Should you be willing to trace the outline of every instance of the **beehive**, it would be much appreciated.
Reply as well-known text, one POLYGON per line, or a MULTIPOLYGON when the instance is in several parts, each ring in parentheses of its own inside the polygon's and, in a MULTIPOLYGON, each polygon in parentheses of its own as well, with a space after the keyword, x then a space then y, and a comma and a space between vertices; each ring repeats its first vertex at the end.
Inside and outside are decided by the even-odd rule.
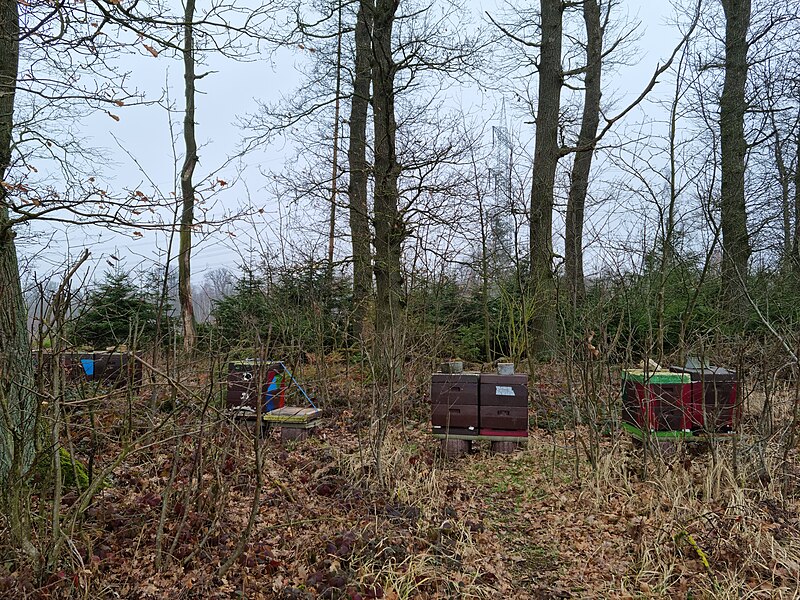
POLYGON ((641 369, 631 369, 622 371, 623 426, 633 433, 652 432, 687 432, 692 429, 693 417, 691 377, 687 374, 664 371, 645 371, 641 369))
POLYGON ((739 422, 742 408, 738 400, 738 380, 736 372, 720 367, 708 366, 706 367, 671 367, 671 371, 688 375, 691 379, 691 395, 690 416, 692 429, 712 433, 726 433, 734 431, 739 422))
POLYGON ((255 414, 260 403, 261 412, 265 413, 283 407, 285 403, 285 395, 288 384, 284 367, 282 363, 269 362, 256 359, 247 359, 229 362, 227 381, 226 404, 229 409, 234 409, 255 414))
POLYGON ((527 435, 528 423, 528 378, 526 374, 505 375, 470 373, 434 373, 431 382, 431 419, 434 433, 463 436, 482 436, 523 437, 527 435))
POLYGON ((431 420, 434 432, 446 432, 453 434, 477 435, 479 426, 479 383, 480 375, 476 373, 464 373, 454 374, 437 373, 432 375, 431 384, 431 420))
POLYGON ((120 386, 129 383, 137 384, 141 382, 142 376, 142 363, 135 358, 132 352, 107 352, 98 351, 83 353, 64 353, 61 358, 67 379, 75 381, 82 380, 94 381, 111 386, 120 386))
POLYGON ((482 435, 507 435, 511 432, 515 432, 519 435, 527 435, 528 425, 528 376, 524 374, 510 374, 506 375, 492 374, 482 374, 480 378, 480 426, 482 435))

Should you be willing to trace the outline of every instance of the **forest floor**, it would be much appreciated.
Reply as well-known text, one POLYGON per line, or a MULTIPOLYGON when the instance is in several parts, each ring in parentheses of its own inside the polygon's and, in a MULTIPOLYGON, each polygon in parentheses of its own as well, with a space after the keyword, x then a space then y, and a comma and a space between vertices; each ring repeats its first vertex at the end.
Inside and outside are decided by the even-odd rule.
MULTIPOLYGON (((42 577, 33 569, 0 570, 0 597, 27 598, 346 598, 351 600, 417 598, 800 598, 800 514, 797 499, 797 457, 794 450, 783 456, 743 438, 711 449, 682 448, 648 459, 621 432, 599 436, 593 466, 585 457, 591 433, 587 428, 532 429, 527 444, 512 454, 491 454, 487 445, 460 459, 443 460, 423 421, 396 422, 388 430, 377 473, 361 420, 344 408, 332 411, 310 439, 282 445, 275 431, 264 438, 262 480, 255 475, 253 432, 242 424, 222 420, 204 430, 186 419, 157 445, 141 444, 114 468, 105 487, 76 522, 61 519, 67 540, 59 567, 42 577), (242 552, 228 569, 219 569, 239 548, 242 552), (254 507, 250 536, 244 536, 254 507)), ((95 423, 105 434, 94 438, 97 464, 110 464, 125 446, 111 433, 120 427, 119 415, 110 411, 95 423)), ((43 524, 51 517, 47 491, 33 498, 32 515, 43 524)), ((77 453, 89 443, 91 430, 80 428, 75 419, 72 443, 77 453)), ((64 516, 76 505, 78 493, 66 489, 61 504, 64 516)))

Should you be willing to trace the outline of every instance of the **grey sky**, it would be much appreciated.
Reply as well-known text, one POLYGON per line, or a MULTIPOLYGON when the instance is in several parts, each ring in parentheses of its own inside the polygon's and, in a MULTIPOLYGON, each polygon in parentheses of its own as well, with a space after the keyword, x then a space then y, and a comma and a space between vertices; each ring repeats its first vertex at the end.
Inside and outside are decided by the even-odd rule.
MULTIPOLYGON (((238 147, 243 132, 235 124, 237 116, 255 110, 255 97, 262 101, 277 100, 281 93, 290 93, 298 81, 298 67, 305 58, 304 50, 294 49, 280 51, 270 61, 260 60, 242 63, 230 60, 216 60, 208 67, 216 71, 201 81, 199 87, 202 92, 197 101, 197 127, 201 164, 195 179, 200 180, 210 171, 217 170, 238 147)), ((93 145, 105 147, 109 162, 104 167, 105 177, 112 188, 139 188, 149 194, 152 190, 151 179, 166 196, 172 190, 175 164, 168 126, 169 116, 162 107, 121 107, 118 122, 103 113, 86 120, 85 130, 93 145)), ((113 234, 96 228, 70 228, 61 232, 42 227, 37 241, 23 245, 22 250, 26 255, 37 254, 36 269, 44 271, 62 262, 66 253, 75 254, 85 245, 92 251, 92 263, 101 271, 107 268, 107 259, 113 254, 121 258, 127 269, 153 262, 166 244, 166 235, 147 231, 140 239, 113 234)), ((657 62, 664 59, 675 45, 679 33, 668 22, 674 10, 667 1, 629 0, 625 3, 631 17, 642 20, 643 36, 638 45, 638 65, 624 68, 608 86, 622 102, 638 93, 650 76, 657 62)), ((220 205, 232 209, 240 204, 251 204, 265 211, 255 219, 256 228, 266 231, 281 206, 266 186, 265 171, 280 171, 292 156, 292 149, 277 142, 246 157, 240 181, 218 195, 220 205)), ((172 116, 175 133, 180 134, 182 67, 178 61, 164 57, 153 58, 148 55, 129 58, 129 67, 138 86, 155 98, 169 81, 171 97, 178 110, 172 116)), ((232 268, 239 261, 237 254, 248 249, 247 223, 236 223, 240 236, 233 239, 224 231, 201 240, 195 255, 195 283, 199 283, 207 270, 222 267, 232 268)), ((475 0, 474 7, 476 14, 495 10, 495 2, 475 0)), ((231 165, 218 173, 218 178, 231 182, 236 179, 237 166, 231 165)), ((521 138, 532 138, 534 129, 529 125, 520 129, 521 138)), ((178 137, 177 154, 180 161, 182 139, 178 137)), ((496 113, 496 106, 486 107, 487 114, 496 113)), ((642 118, 639 111, 632 119, 642 118)))

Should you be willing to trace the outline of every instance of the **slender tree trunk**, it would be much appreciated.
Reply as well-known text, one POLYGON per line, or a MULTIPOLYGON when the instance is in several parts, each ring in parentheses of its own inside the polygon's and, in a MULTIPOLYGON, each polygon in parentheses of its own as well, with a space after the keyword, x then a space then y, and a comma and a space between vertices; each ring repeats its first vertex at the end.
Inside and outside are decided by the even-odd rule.
POLYGON ((398 210, 398 182, 400 167, 396 155, 395 137, 396 133, 394 80, 396 69, 392 54, 392 31, 398 0, 377 0, 374 12, 372 43, 373 109, 374 127, 374 196, 375 262, 374 269, 376 284, 376 331, 386 332, 399 325, 402 288, 401 252, 404 236, 404 224, 398 210))
POLYGON ((195 131, 195 103, 196 81, 193 30, 193 22, 195 10, 195 0, 186 0, 184 19, 184 45, 183 49, 185 106, 184 127, 185 157, 181 172, 182 209, 180 226, 178 263, 179 267, 178 279, 179 297, 183 334, 184 350, 189 353, 194 349, 196 340, 195 321, 191 285, 192 228, 194 223, 195 189, 193 174, 198 161, 195 131))
POLYGON ((674 237, 676 225, 676 212, 678 196, 678 184, 677 179, 678 167, 677 146, 678 112, 681 95, 682 77, 682 63, 678 68, 673 99, 670 108, 668 142, 669 140, 669 202, 665 216, 662 215, 663 240, 661 246, 661 259, 658 271, 657 309, 657 320, 658 326, 656 339, 657 361, 661 362, 664 356, 664 341, 666 325, 665 311, 666 287, 669 273, 673 266, 674 250, 675 244, 674 237))
MULTIPOLYGON (((39 551, 30 540, 28 525, 31 514, 24 478, 33 461, 37 430, 37 399, 34 389, 34 367, 27 327, 27 313, 21 285, 9 205, 8 188, 0 184, 0 497, 13 542, 35 561, 39 559, 39 551)), ((11 163, 12 149, 13 114, 19 58, 19 16, 17 0, 0 0, 0 182, 5 182, 11 163)))
POLYGON ((781 194, 782 239, 782 266, 788 266, 790 260, 792 248, 792 203, 790 191, 791 177, 784 159, 784 150, 779 132, 776 125, 773 132, 774 134, 774 154, 781 194))
POLYGON ((793 237, 791 253, 792 264, 794 272, 800 275, 800 136, 798 134, 796 144, 796 154, 794 178, 794 218, 793 237))
POLYGON ((583 0, 583 14, 587 36, 584 102, 582 120, 572 172, 567 207, 565 237, 565 272, 568 290, 573 307, 577 307, 585 294, 583 250, 583 234, 585 206, 594 151, 594 143, 599 125, 600 111, 603 32, 600 19, 600 8, 597 0, 583 0))
POLYGON ((720 107, 721 163, 721 222, 723 249, 722 270, 722 286, 725 291, 725 301, 734 316, 742 318, 748 309, 746 295, 744 288, 750 254, 745 196, 745 164, 747 148, 744 132, 744 117, 746 108, 745 91, 748 68, 747 56, 748 48, 747 36, 751 12, 751 0, 721 0, 726 20, 725 55, 725 75, 720 107))
POLYGON ((532 291, 535 295, 537 306, 534 318, 530 352, 543 356, 550 356, 555 348, 556 315, 555 310, 555 285, 552 267, 553 252, 552 229, 552 216, 554 204, 554 185, 559 153, 558 134, 559 126, 560 96, 563 80, 561 65, 562 25, 562 0, 540 0, 542 37, 540 56, 533 177, 531 196, 530 245, 530 264, 532 291))
POLYGON ((489 307, 489 258, 488 239, 489 233, 487 225, 487 215, 484 209, 482 192, 478 191, 479 222, 481 234, 481 295, 484 336, 484 344, 485 362, 492 362, 491 347, 491 321, 489 307))
POLYGON ((586 28, 586 72, 581 129, 578 135, 578 150, 575 154, 575 161, 572 166, 572 174, 567 202, 567 213, 565 238, 564 268, 570 297, 573 306, 577 306, 585 294, 583 267, 583 226, 586 197, 589 187, 589 175, 594 155, 594 143, 600 121, 600 92, 603 45, 603 31, 600 25, 600 7, 596 0, 583 0, 583 18, 586 28))
POLYGON ((348 153, 350 175, 348 188, 349 204, 349 216, 353 261, 353 332, 356 339, 361 338, 368 299, 372 290, 372 280, 370 238, 367 201, 368 168, 366 160, 366 133, 369 103, 371 72, 371 31, 372 9, 368 0, 363 0, 359 6, 355 30, 355 71, 350 116, 350 135, 348 153))
MULTIPOLYGON (((27 328, 27 314, 20 279, 13 231, 10 218, 8 188, 0 185, 0 479, 8 478, 14 485, 31 463, 34 448, 36 400, 33 390, 33 363, 27 328)), ((0 181, 5 182, 11 160, 13 113, 19 57, 19 20, 17 0, 0 0, 0 181)))
POLYGON ((337 58, 336 69, 335 100, 333 142, 331 192, 330 206, 327 275, 328 293, 332 292, 333 269, 335 238, 338 160, 339 133, 342 57, 342 0, 340 0, 338 9, 337 58))

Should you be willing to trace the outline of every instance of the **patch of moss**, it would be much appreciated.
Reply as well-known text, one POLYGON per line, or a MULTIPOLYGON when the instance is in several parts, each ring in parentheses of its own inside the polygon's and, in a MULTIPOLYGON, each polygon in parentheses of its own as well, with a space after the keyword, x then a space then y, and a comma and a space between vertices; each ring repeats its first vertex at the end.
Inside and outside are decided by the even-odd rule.
POLYGON ((61 447, 59 450, 59 456, 61 468, 62 480, 62 484, 65 488, 69 489, 86 490, 89 486, 89 477, 87 468, 82 462, 74 458, 65 448, 61 447))
MULTIPOLYGON (((76 490, 80 492, 87 489, 90 485, 88 470, 85 464, 71 455, 67 449, 61 447, 59 450, 59 457, 63 491, 76 490)), ((46 456, 41 456, 34 468, 32 474, 33 482, 38 486, 46 485, 52 481, 53 476, 52 461, 46 456)), ((108 487, 109 483, 104 481, 102 487, 108 487)))

